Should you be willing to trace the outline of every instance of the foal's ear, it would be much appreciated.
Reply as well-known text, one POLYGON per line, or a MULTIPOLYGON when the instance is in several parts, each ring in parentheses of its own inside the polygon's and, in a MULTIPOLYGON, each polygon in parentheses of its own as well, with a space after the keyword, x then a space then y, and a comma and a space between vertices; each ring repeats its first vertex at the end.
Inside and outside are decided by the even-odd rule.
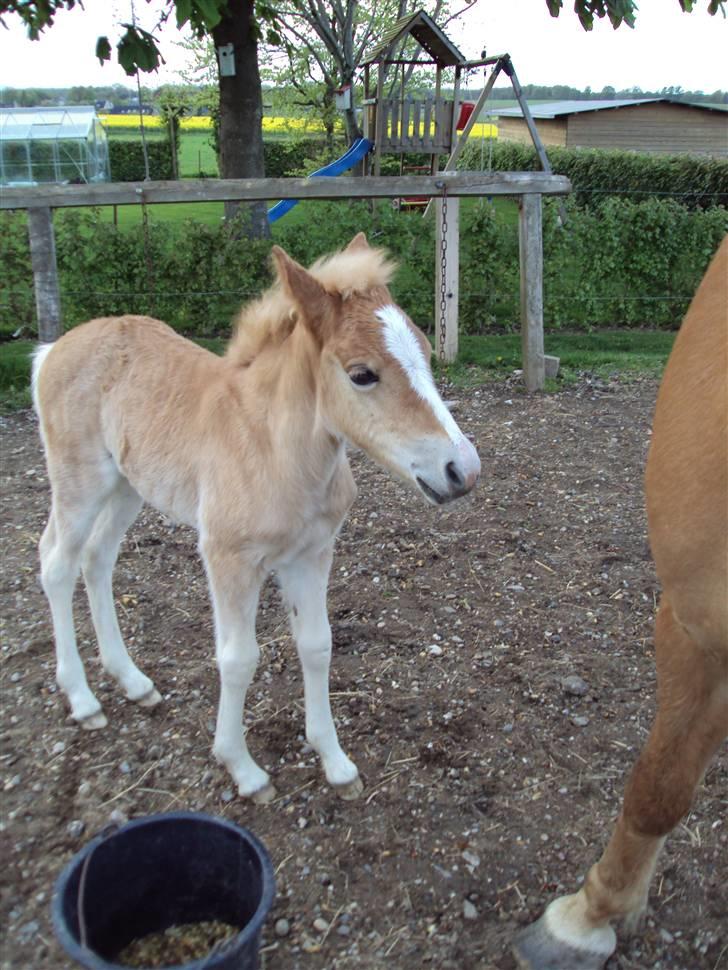
POLYGON ((302 266, 290 257, 283 249, 275 245, 271 248, 271 254, 275 263, 279 279, 285 290, 295 303, 304 321, 319 339, 324 340, 328 321, 328 315, 332 302, 331 296, 318 281, 302 266))
POLYGON ((346 247, 345 251, 365 250, 370 248, 366 236, 364 232, 359 232, 346 247))

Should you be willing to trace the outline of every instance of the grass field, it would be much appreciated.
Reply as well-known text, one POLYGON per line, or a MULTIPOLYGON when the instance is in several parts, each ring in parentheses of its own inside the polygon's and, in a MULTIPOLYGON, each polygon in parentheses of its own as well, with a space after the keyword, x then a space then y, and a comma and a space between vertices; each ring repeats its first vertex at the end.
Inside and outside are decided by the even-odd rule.
MULTIPOLYGON (((647 331, 604 331, 591 333, 550 333, 546 335, 546 352, 561 358, 560 379, 549 383, 551 390, 563 382, 574 382, 583 371, 603 377, 617 374, 627 379, 640 375, 659 377, 672 347, 675 333, 647 331)), ((460 354, 457 362, 446 369, 447 375, 456 384, 471 385, 504 377, 521 366, 520 336, 516 334, 462 335, 460 339, 460 354)), ((30 356, 36 344, 28 339, 0 343, 0 413, 30 406, 29 380, 30 374, 30 356)), ((199 339, 199 344, 216 353, 222 353, 226 343, 225 338, 199 339)))

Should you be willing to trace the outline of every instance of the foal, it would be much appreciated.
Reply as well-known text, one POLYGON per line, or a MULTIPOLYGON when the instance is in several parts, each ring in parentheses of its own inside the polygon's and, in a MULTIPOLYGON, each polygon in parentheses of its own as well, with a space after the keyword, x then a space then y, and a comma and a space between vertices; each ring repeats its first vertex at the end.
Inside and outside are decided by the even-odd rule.
POLYGON ((519 967, 529 970, 600 970, 615 948, 617 938, 609 922, 621 918, 634 930, 646 906, 649 885, 664 839, 689 809, 694 792, 717 749, 728 735, 728 242, 726 238, 695 295, 669 358, 658 397, 645 479, 650 542, 663 592, 656 621, 655 640, 658 686, 658 711, 651 733, 627 783, 622 810, 609 843, 578 893, 555 900, 536 923, 522 931, 515 946, 519 967))
POLYGON ((243 310, 225 358, 220 358, 187 341, 158 320, 132 316, 94 320, 71 330, 55 344, 39 348, 34 364, 34 393, 52 488, 52 509, 40 546, 42 584, 50 604, 56 641, 58 683, 69 699, 72 715, 86 729, 102 728, 108 722, 88 685, 76 645, 72 611, 73 588, 82 568, 103 666, 131 700, 150 707, 162 699, 149 678, 134 665, 123 644, 114 608, 111 576, 122 538, 145 501, 196 530, 211 592, 221 688, 213 753, 230 771, 241 795, 267 802, 276 794, 269 777, 249 755, 242 727, 243 704, 259 658, 254 619, 264 578, 274 571, 286 602, 303 671, 307 740, 320 755, 327 780, 345 798, 354 798, 363 790, 356 767, 339 747, 327 688, 332 643, 325 598, 335 536, 357 494, 345 450, 349 441, 438 506, 467 493, 479 478, 480 460, 439 397, 429 369, 429 342, 392 299, 387 287, 395 267, 359 233, 346 249, 306 270, 277 247, 272 247, 279 282, 259 300, 243 310))

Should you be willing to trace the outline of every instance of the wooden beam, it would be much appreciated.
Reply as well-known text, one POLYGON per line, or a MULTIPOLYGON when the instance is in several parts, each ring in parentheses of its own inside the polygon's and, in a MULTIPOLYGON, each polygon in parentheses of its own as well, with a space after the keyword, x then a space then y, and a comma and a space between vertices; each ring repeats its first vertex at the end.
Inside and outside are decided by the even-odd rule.
POLYGON ((59 338, 62 330, 61 319, 60 293, 57 272, 55 241, 51 209, 46 206, 28 209, 28 224, 32 269, 33 269, 39 341, 44 342, 52 342, 59 338))
POLYGON ((522 197, 519 201, 520 294, 521 310, 521 331, 523 376, 527 391, 532 392, 543 389, 545 385, 544 341, 543 326, 543 268, 542 213, 541 197, 535 194, 522 197))
POLYGON ((456 359, 458 351, 459 277, 459 198, 439 197, 435 201, 436 220, 437 224, 435 262, 436 266, 435 305, 435 352, 439 360, 450 364, 456 359), (446 214, 446 225, 443 217, 443 210, 446 214))
POLYGON ((362 178, 343 176, 334 178, 292 179, 187 179, 178 182, 162 181, 68 185, 50 185, 3 188, 0 198, 0 210, 141 204, 161 204, 187 202, 242 201, 289 199, 339 199, 394 198, 414 195, 439 196, 446 178, 448 196, 520 195, 534 193, 541 195, 563 195, 571 192, 571 185, 567 177, 540 172, 452 172, 428 176, 385 176, 362 178))

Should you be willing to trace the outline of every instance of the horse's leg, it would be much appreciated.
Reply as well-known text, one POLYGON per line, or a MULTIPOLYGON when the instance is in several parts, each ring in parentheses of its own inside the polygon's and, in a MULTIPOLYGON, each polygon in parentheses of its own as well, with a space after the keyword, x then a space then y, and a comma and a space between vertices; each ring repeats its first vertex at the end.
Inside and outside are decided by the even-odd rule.
POLYGON ((332 650, 332 640, 326 605, 326 591, 333 550, 329 547, 316 556, 302 557, 293 563, 278 569, 279 583, 290 612, 290 622, 303 670, 305 699, 306 736, 309 743, 320 756, 327 779, 341 797, 348 800, 356 798, 364 789, 356 767, 340 747, 330 707, 329 688, 329 673, 332 650))
MULTIPOLYGON (((57 477, 65 483, 61 489, 54 485, 51 513, 39 545, 42 585, 50 605, 56 646, 56 680, 70 702, 72 716, 85 728, 92 729, 104 727, 107 722, 99 702, 88 685, 76 641, 72 602, 74 590, 80 567, 82 549, 108 493, 108 483, 101 476, 89 485, 80 486, 65 472, 57 477)), ((50 475, 52 484, 56 476, 50 475)))
POLYGON ((82 569, 103 667, 113 677, 118 681, 129 699, 149 708, 159 702, 161 697, 151 680, 138 669, 129 656, 123 641, 117 619, 112 589, 112 576, 122 538, 136 517, 142 505, 142 499, 125 478, 121 478, 98 516, 82 553, 82 569))
POLYGON ((255 673, 260 653, 255 634, 255 620, 262 577, 259 570, 253 567, 239 554, 207 539, 202 544, 202 552, 209 582, 215 618, 216 652, 221 687, 213 752, 217 760, 225 765, 237 784, 239 794, 260 803, 271 801, 277 793, 268 774, 255 763, 248 750, 243 725, 243 714, 246 694, 255 673))
POLYGON ((616 937, 609 921, 623 917, 630 929, 636 925, 646 905, 648 889, 658 854, 666 837, 689 809, 695 790, 716 750, 728 733, 728 656, 725 643, 697 642, 697 630, 691 635, 676 619, 669 601, 663 599, 657 619, 655 637, 658 680, 658 711, 649 739, 628 780, 623 806, 611 839, 599 862, 592 867, 580 892, 554 901, 537 922, 520 933, 514 948, 521 968, 539 970, 599 970, 616 947, 616 937))

